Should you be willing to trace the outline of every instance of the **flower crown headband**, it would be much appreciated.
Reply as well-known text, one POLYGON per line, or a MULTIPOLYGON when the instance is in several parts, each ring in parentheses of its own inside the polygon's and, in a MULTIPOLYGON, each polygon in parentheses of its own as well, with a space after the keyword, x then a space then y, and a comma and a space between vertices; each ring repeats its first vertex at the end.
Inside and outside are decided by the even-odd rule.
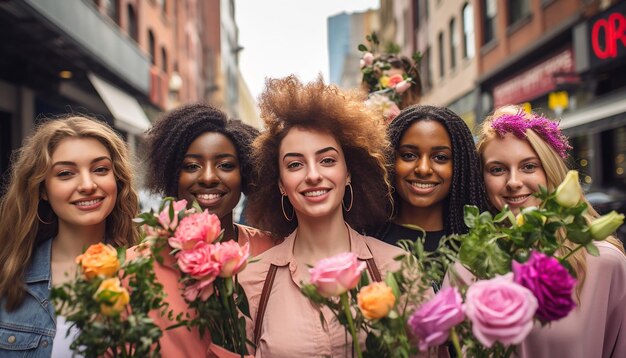
POLYGON ((491 126, 501 137, 508 133, 512 133, 517 137, 521 139, 526 138, 526 130, 530 129, 537 133, 544 140, 563 158, 567 158, 568 151, 572 149, 568 142, 568 138, 562 134, 557 122, 552 121, 544 117, 533 114, 529 120, 524 111, 520 110, 517 114, 503 114, 492 121, 491 126))

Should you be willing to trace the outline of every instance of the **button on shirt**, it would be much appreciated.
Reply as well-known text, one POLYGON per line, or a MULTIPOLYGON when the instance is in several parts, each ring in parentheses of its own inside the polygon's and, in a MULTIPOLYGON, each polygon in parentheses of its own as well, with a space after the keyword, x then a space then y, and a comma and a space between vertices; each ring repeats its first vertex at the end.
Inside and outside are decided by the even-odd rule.
MULTIPOLYGON (((308 267, 297 263, 293 255, 295 232, 286 238, 284 242, 267 251, 258 257, 260 261, 250 264, 239 276, 239 281, 244 288, 249 301, 251 316, 255 323, 261 294, 267 273, 271 264, 278 266, 261 327, 259 345, 255 353, 256 357, 338 357, 351 356, 352 345, 350 336, 328 308, 314 306, 300 291, 300 283, 308 267), (320 312, 323 316, 323 325, 320 319, 320 312)), ((361 260, 373 258, 382 276, 387 272, 399 269, 399 263, 393 257, 406 253, 400 249, 373 238, 361 235, 349 227, 351 250, 361 260)), ((248 322, 248 338, 253 340, 254 323, 248 322)), ((364 334, 361 338, 363 344, 365 338, 364 334)))

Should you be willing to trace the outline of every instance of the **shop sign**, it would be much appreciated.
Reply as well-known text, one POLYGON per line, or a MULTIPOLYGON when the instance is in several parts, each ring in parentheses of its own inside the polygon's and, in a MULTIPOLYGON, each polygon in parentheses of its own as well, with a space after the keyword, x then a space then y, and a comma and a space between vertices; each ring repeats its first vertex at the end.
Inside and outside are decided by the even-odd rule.
POLYGON ((626 58, 626 3, 622 2, 606 11, 590 19, 587 27, 589 32, 590 48, 590 57, 591 67, 596 67, 602 64, 612 62, 618 59, 626 58))
POLYGON ((575 67, 572 50, 568 48, 507 80, 494 86, 493 92, 494 108, 506 104, 517 104, 532 100, 538 97, 554 90, 557 86, 559 78, 565 75, 570 75, 574 73, 575 67))

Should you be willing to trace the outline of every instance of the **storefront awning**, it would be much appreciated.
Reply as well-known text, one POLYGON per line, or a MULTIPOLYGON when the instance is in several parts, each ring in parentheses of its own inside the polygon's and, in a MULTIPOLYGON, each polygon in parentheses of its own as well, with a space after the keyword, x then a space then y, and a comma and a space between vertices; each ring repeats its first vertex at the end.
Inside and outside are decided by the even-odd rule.
POLYGON ((137 100, 122 90, 98 77, 92 73, 88 73, 88 78, 113 116, 115 121, 115 126, 120 129, 136 135, 142 135, 152 125, 137 100))
POLYGON ((626 113, 626 91, 621 91, 611 95, 607 95, 602 98, 597 100, 592 104, 563 117, 560 123, 561 128, 567 129, 583 125, 603 119, 612 117, 621 114, 626 113))

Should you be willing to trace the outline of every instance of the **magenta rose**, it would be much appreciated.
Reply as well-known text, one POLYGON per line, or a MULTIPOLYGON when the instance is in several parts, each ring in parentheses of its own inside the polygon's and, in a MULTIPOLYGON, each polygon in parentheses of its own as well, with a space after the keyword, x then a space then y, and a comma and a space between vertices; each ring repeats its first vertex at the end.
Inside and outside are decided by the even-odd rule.
POLYGON ((221 277, 231 277, 237 274, 245 268, 249 254, 249 243, 247 243, 242 247, 236 242, 231 240, 226 242, 213 244, 212 253, 212 260, 220 264, 221 268, 219 275, 221 277))
POLYGON ((430 347, 441 345, 448 339, 450 329, 463 321, 465 317, 463 311, 461 295, 455 287, 447 287, 440 290, 435 297, 418 308, 410 317, 408 321, 409 327, 414 335, 418 337, 420 351, 425 351, 430 347))
POLYGON ((183 199, 179 201, 173 202, 169 202, 159 214, 158 216, 158 220, 160 224, 164 229, 171 230, 175 230, 178 224, 178 215, 180 211, 185 210, 187 205, 187 201, 183 199), (172 220, 170 220, 170 206, 173 205, 174 216, 172 220))
POLYGON ((576 304, 571 296, 577 280, 571 276, 566 268, 561 265, 557 259, 533 250, 527 263, 521 264, 513 261, 513 271, 515 278, 515 282, 529 289, 534 295, 538 302, 538 308, 536 314, 539 319, 544 322, 548 322, 560 319, 568 315, 576 306, 576 304))
POLYGON ((177 254, 177 262, 180 270, 195 279, 204 281, 208 280, 210 284, 219 274, 221 270, 221 266, 219 262, 214 261, 212 257, 213 246, 200 241, 193 249, 181 251, 177 254))
POLYGON ((313 268, 309 270, 311 283, 316 287, 319 294, 325 297, 336 297, 356 287, 359 281, 362 272, 366 266, 365 262, 360 262, 355 253, 342 253, 333 257, 320 260, 313 268))
POLYGON ((537 301, 531 291, 513 281, 513 273, 487 280, 483 280, 473 283, 467 290, 464 308, 465 313, 472 323, 472 331, 476 338, 486 347, 491 347, 497 340, 506 346, 519 344, 523 341, 533 328, 533 318, 537 309, 537 301))
POLYGON ((183 250, 189 250, 195 247, 198 242, 212 243, 220 235, 221 229, 219 218, 205 210, 204 212, 191 214, 182 219, 175 232, 174 237, 169 238, 168 241, 169 245, 173 248, 183 250))

